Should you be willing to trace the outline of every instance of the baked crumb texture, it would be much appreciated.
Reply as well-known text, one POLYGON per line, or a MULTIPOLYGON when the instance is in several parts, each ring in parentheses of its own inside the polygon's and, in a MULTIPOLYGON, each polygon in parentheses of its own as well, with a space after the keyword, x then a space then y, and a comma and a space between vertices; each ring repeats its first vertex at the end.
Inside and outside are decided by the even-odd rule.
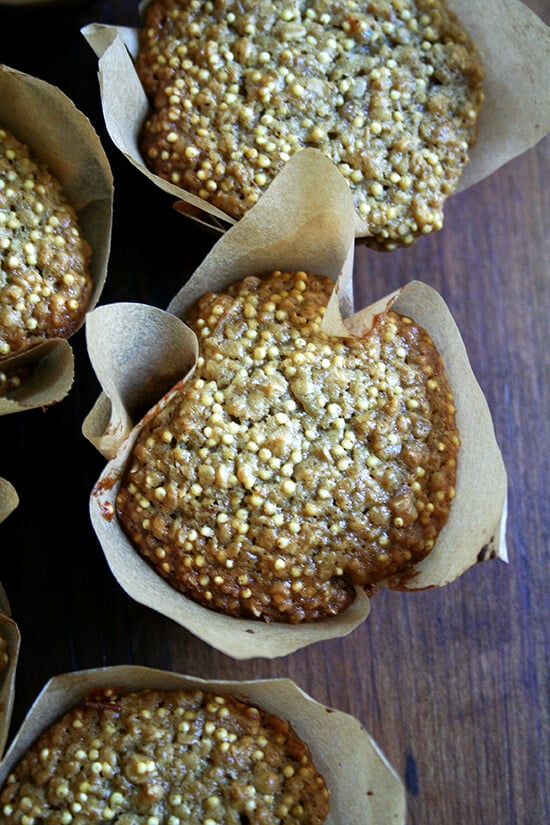
POLYGON ((0 795, 2 825, 85 825, 114 822, 120 825, 275 825, 282 823, 322 824, 327 816, 329 795, 324 781, 312 763, 308 748, 286 721, 233 697, 194 691, 144 691, 120 697, 108 690, 69 712, 38 739, 9 776, 0 795))
POLYGON ((234 616, 295 623, 326 618, 344 610, 354 598, 355 586, 368 588, 395 572, 407 569, 429 553, 449 513, 454 491, 458 443, 453 399, 441 359, 427 333, 408 318, 390 313, 367 338, 330 338, 319 329, 334 282, 302 272, 275 272, 265 279, 250 277, 230 287, 228 294, 207 294, 187 318, 202 343, 196 373, 143 428, 132 451, 117 497, 117 515, 133 545, 172 586, 204 605, 234 616))
POLYGON ((353 0, 216 0, 155 0, 146 8, 136 67, 154 111, 142 126, 141 147, 145 162, 155 173, 214 204, 234 218, 242 217, 294 153, 305 147, 315 147, 330 157, 349 181, 357 211, 371 235, 367 242, 376 247, 392 250, 442 226, 444 200, 454 189, 475 138, 475 124, 482 100, 482 66, 475 44, 442 0, 373 0, 364 3, 353 0))
MULTIPOLYGON (((80 324, 90 297, 91 281, 88 271, 90 249, 80 232, 75 212, 68 203, 59 182, 40 161, 33 157, 28 147, 22 143, 8 130, 0 126, 0 360, 26 350, 45 339, 55 337, 68 337, 80 324)), ((21 374, 3 371, 0 366, 0 392, 17 388, 21 374)))

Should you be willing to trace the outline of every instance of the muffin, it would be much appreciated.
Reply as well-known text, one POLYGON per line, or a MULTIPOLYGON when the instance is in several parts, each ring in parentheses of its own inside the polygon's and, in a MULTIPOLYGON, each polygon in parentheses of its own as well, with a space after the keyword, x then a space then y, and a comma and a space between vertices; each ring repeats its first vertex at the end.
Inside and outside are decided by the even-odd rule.
POLYGON ((69 337, 81 324, 90 298, 92 285, 89 269, 91 250, 80 229, 75 211, 68 202, 59 181, 38 158, 34 157, 29 147, 23 143, 9 130, 0 126, 0 388, 5 392, 17 387, 21 377, 15 372, 1 369, 1 360, 23 352, 46 339, 69 337))
POLYGON ((120 483, 116 501, 117 516, 132 545, 175 588, 201 604, 231 616, 292 623, 311 622, 339 614, 351 604, 359 587, 371 592, 384 578, 409 569, 430 552, 449 514, 454 494, 459 440, 452 394, 441 359, 427 332, 409 318, 390 311, 365 338, 331 338, 321 330, 321 322, 334 285, 331 280, 303 272, 274 272, 264 277, 249 277, 221 292, 204 295, 185 318, 200 340, 200 356, 193 377, 177 387, 141 426, 120 483))
POLYGON ((316 147, 335 162, 352 189, 357 216, 369 232, 368 244, 386 250, 412 243, 418 236, 442 228, 444 199, 454 191, 476 135, 476 121, 482 102, 483 69, 475 44, 443 0, 379 0, 370 4, 332 0, 258 2, 226 0, 202 3, 185 0, 152 0, 146 9, 135 66, 153 110, 142 126, 140 144, 144 162, 155 174, 199 196, 237 220, 246 213, 293 154, 305 147, 316 147))
POLYGON ((0 797, 3 824, 41 821, 45 825, 70 822, 74 825, 115 820, 119 825, 185 822, 189 825, 298 822, 304 825, 321 825, 328 813, 329 795, 325 782, 312 763, 308 747, 284 720, 236 697, 197 690, 142 690, 123 695, 119 689, 109 688, 90 694, 84 702, 73 708, 36 740, 7 778, 0 797))

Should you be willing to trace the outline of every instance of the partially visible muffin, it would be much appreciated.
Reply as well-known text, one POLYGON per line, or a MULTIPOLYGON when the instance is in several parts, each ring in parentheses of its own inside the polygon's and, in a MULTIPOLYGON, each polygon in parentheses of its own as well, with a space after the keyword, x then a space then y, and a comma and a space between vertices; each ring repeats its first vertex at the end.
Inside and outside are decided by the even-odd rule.
POLYGON ((391 575, 408 569, 430 552, 450 512, 454 491, 459 440, 453 398, 442 360, 427 332, 409 318, 391 312, 364 338, 329 337, 320 327, 334 282, 305 272, 276 272, 262 278, 250 277, 230 286, 225 293, 210 293, 199 300, 186 319, 200 339, 200 356, 194 376, 173 392, 161 410, 146 421, 137 438, 123 474, 116 502, 118 519, 138 552, 175 588, 205 606, 234 616, 295 623, 323 619, 340 613, 353 601, 356 587, 369 588, 391 575))
MULTIPOLYGON (((91 250, 80 229, 76 212, 67 200, 60 182, 49 170, 46 164, 34 157, 29 147, 6 128, 0 126, 0 360, 22 352, 48 338, 69 337, 81 323, 90 299, 92 285, 89 269, 91 250)), ((10 389, 8 376, 3 383, 10 389)))
POLYGON ((200 3, 193 0, 152 0, 145 12, 136 67, 153 109, 140 132, 143 161, 159 176, 195 194, 237 219, 245 214, 293 154, 305 147, 316 147, 333 160, 351 185, 358 217, 364 222, 369 245, 389 249, 412 243, 417 236, 442 227, 444 200, 455 188, 476 136, 476 121, 482 102, 483 67, 474 42, 444 0, 378 0, 366 3, 349 0, 220 0, 200 3))
POLYGON ((309 750, 287 721, 232 696, 192 690, 147 690, 121 695, 119 690, 104 689, 67 713, 34 743, 8 777, 0 795, 2 824, 85 825, 112 821, 124 825, 274 825, 293 822, 305 825, 321 825, 328 815, 329 795, 325 782, 313 764, 309 750))

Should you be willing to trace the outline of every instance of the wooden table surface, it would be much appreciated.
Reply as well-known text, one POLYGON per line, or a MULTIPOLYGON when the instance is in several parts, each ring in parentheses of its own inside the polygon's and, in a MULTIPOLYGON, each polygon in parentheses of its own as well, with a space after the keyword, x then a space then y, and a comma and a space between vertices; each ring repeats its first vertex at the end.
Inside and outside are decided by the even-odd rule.
MULTIPOLYGON (((0 418, 0 475, 12 481, 20 496, 20 507, 0 526, 0 576, 22 635, 11 736, 45 682, 57 673, 127 662, 218 679, 288 676, 319 701, 356 715, 372 734, 406 784, 409 824, 419 825, 540 825, 550 821, 548 770, 548 540, 550 523, 548 498, 550 246, 550 142, 548 138, 479 184, 448 201, 444 229, 402 252, 380 253, 358 248, 355 262, 370 295, 379 297, 416 277, 440 290, 460 327, 474 370, 487 397, 510 479, 508 541, 510 561, 481 563, 446 588, 411 594, 383 591, 374 597, 370 617, 347 638, 320 643, 281 659, 236 661, 208 647, 176 624, 131 600, 112 576, 88 519, 88 496, 105 462, 81 434, 81 425, 99 390, 87 357, 82 330, 72 339, 76 355, 76 380, 69 397, 55 407, 0 418)), ((101 301, 142 300, 164 308, 179 285, 210 250, 214 238, 173 211, 170 197, 159 191, 123 158, 106 135, 101 114, 94 56, 78 30, 92 20, 136 26, 138 18, 133 0, 111 0, 52 10, 0 8, 0 62, 58 84, 89 117, 102 138, 115 178, 115 210, 109 276, 101 301)), ((531 0, 528 5, 550 24, 549 0, 531 0)))

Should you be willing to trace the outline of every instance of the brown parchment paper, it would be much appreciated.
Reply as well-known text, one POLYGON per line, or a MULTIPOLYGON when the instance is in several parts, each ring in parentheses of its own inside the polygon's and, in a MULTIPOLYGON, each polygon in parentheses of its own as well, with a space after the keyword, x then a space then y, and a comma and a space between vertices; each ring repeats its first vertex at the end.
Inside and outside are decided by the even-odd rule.
MULTIPOLYGON (((4 669, 0 664, 0 759, 3 753, 8 736, 13 707, 17 664, 20 645, 20 632, 15 622, 11 617, 11 610, 7 594, 0 581, 0 639, 5 641, 8 661, 4 669)), ((4 479, 0 477, 0 523, 17 507, 19 501, 16 491, 10 483, 4 479)))
POLYGON ((10 771, 38 735, 72 706, 82 701, 91 690, 108 686, 122 687, 126 692, 147 689, 201 689, 233 694, 289 721, 298 734, 309 745, 315 765, 324 777, 331 795, 330 810, 326 825, 405 825, 405 795, 401 781, 378 747, 357 719, 343 712, 321 705, 289 679, 279 679, 241 682, 237 681, 205 680, 169 672, 133 666, 119 666, 56 676, 48 682, 33 705, 0 766, 0 786, 4 782, 10 771))
MULTIPOLYGON (((550 131, 550 96, 547 91, 550 72, 550 30, 535 13, 518 0, 446 0, 468 28, 481 52, 485 68, 485 101, 478 123, 478 139, 456 191, 461 191, 486 177, 508 161, 532 147, 550 131)), ((193 219, 221 230, 236 222, 230 216, 198 197, 151 173, 145 166, 138 144, 140 127, 148 112, 148 102, 132 62, 138 52, 138 29, 93 23, 83 28, 82 33, 99 58, 99 82, 106 127, 113 142, 129 161, 159 187, 180 201, 181 211, 193 219)), ((368 235, 366 225, 354 214, 356 238, 368 235)))
MULTIPOLYGON (((113 193, 113 182, 108 160, 98 136, 89 120, 60 89, 42 80, 0 64, 0 122, 31 148, 34 155, 45 161, 61 183, 68 199, 76 211, 83 234, 92 248, 91 271, 93 286, 88 309, 95 307, 106 279, 110 246, 113 193)), ((22 381, 21 386, 6 397, 0 397, 0 415, 41 407, 60 401, 70 390, 74 376, 74 359, 71 347, 67 340, 59 338, 47 340, 27 351, 1 360, 2 368, 24 364, 35 365, 30 377, 22 381)))
POLYGON ((0 664, 0 759, 3 754, 9 731, 14 699, 16 671, 20 645, 20 633, 15 621, 10 617, 11 612, 7 594, 0 582, 0 638, 5 644, 5 648, 8 658, 7 665, 3 668, 0 664))
MULTIPOLYGON (((0 523, 19 505, 19 498, 15 489, 9 481, 0 477, 0 523)), ((0 610, 2 606, 0 600, 0 610)))
POLYGON ((1 582, 0 583, 0 614, 11 615, 11 610, 6 592, 1 582))
MULTIPOLYGON (((411 589, 443 586, 475 564, 483 547, 485 555, 506 558, 504 535, 506 498, 506 475, 487 404, 470 366, 460 334, 445 303, 435 290, 416 281, 358 313, 353 312, 353 204, 348 184, 332 162, 315 150, 306 150, 295 155, 252 210, 219 239, 201 265, 173 299, 167 312, 144 305, 120 304, 101 307, 89 315, 86 332, 90 358, 104 391, 83 425, 84 433, 109 461, 89 500, 92 523, 113 573, 128 595, 168 616, 211 645, 236 658, 282 656, 311 643, 348 634, 368 615, 370 602, 361 590, 353 604, 339 616, 319 622, 291 625, 236 619, 200 606, 173 589, 133 549, 114 514, 119 478, 141 425, 132 428, 140 411, 139 395, 143 384, 150 403, 149 378, 158 363, 183 365, 178 377, 186 381, 193 371, 195 340, 187 356, 182 352, 186 326, 177 317, 203 293, 223 287, 250 274, 261 274, 277 268, 303 269, 332 278, 337 283, 324 319, 324 330, 335 335, 363 334, 371 325, 373 316, 390 306, 418 320, 432 336, 444 360, 454 394, 461 439, 456 494, 448 521, 430 555, 408 575, 387 581, 387 586, 411 589), (153 352, 144 341, 158 343, 153 352), (177 333, 172 338, 168 326, 177 333)), ((161 409, 170 393, 152 411, 161 409)))

